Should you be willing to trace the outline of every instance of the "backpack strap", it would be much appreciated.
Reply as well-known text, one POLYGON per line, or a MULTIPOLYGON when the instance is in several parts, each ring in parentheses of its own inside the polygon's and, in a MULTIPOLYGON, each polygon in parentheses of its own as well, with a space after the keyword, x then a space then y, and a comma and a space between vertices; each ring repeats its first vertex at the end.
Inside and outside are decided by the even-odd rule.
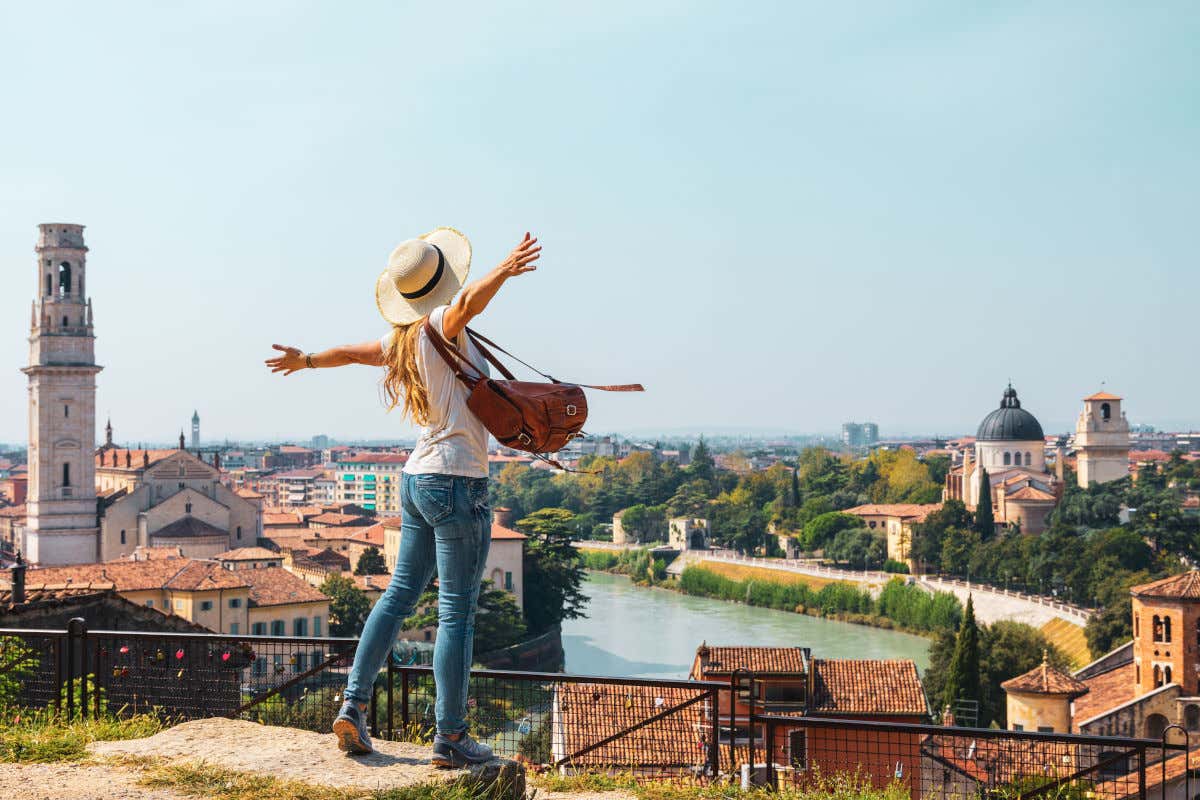
MULTIPOLYGON (((488 344, 532 370, 553 383, 565 383, 550 375, 542 372, 471 328, 467 327, 465 329, 469 337, 489 362, 496 366, 509 380, 513 380, 512 374, 482 344, 488 344)), ((572 384, 586 388, 617 392, 644 391, 644 387, 640 384, 606 385, 572 384)))
POLYGON ((464 364, 476 372, 480 372, 460 350, 435 330, 427 318, 423 326, 428 339, 438 353, 459 379, 469 388, 473 389, 478 382, 486 377, 481 373, 477 376, 470 375, 463 368, 464 364))

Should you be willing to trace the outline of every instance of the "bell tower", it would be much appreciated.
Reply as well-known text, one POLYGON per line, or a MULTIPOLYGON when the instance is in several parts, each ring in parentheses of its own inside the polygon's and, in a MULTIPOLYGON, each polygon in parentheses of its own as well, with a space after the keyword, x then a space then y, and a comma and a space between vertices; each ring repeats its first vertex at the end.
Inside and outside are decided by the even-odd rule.
POLYGON ((34 564, 88 563, 98 560, 97 498, 95 486, 95 376, 102 368, 95 364, 92 307, 86 295, 86 247, 83 237, 84 225, 49 223, 39 225, 36 272, 37 281, 31 317, 29 365, 22 370, 28 377, 29 403, 29 432, 27 522, 24 537, 24 554, 34 564))
POLYGON ((1077 480, 1080 487, 1085 488, 1094 483, 1104 483, 1126 477, 1129 473, 1129 452, 1130 448, 1129 425, 1121 406, 1122 397, 1102 391, 1084 398, 1084 407, 1077 420, 1075 443, 1077 454, 1077 480))

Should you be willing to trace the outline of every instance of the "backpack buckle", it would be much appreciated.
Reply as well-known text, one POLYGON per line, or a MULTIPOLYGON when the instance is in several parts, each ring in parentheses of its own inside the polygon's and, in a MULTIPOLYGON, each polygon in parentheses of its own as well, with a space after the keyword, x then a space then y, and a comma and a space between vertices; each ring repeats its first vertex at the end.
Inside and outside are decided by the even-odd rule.
POLYGON ((576 415, 577 411, 576 405, 572 404, 567 404, 565 410, 567 415, 572 416, 576 415))
POLYGON ((519 433, 517 438, 519 442, 526 445, 530 445, 532 442, 531 438, 525 432, 519 433))

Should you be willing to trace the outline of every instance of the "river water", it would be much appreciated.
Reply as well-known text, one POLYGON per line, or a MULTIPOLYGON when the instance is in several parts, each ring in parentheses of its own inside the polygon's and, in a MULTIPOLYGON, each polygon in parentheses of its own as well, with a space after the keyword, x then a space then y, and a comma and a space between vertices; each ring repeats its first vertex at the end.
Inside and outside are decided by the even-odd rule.
POLYGON ((816 658, 912 658, 922 672, 928 664, 929 639, 888 630, 821 619, 806 615, 755 607, 634 585, 628 577, 591 571, 583 590, 590 597, 585 619, 564 621, 562 628, 567 673, 654 678, 687 678, 697 646, 705 639, 711 645, 808 646, 816 658))

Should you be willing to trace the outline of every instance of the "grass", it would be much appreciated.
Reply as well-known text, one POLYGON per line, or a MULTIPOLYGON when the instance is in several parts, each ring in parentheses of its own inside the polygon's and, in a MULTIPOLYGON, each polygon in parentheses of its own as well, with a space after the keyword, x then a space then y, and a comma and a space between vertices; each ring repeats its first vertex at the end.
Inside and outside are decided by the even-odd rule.
POLYGON ((910 800, 910 791, 897 782, 882 789, 876 788, 866 776, 848 774, 829 776, 814 775, 803 787, 781 786, 777 791, 764 787, 755 787, 743 792, 736 783, 711 783, 703 785, 687 782, 640 780, 631 775, 582 774, 566 776, 549 774, 537 777, 533 786, 546 791, 563 793, 621 791, 639 800, 910 800))
POLYGON ((748 579, 763 580, 783 584, 804 584, 816 591, 831 583, 846 583, 842 581, 803 574, 786 570, 780 570, 714 561, 704 560, 701 566, 708 571, 733 580, 740 581, 748 579))
POLYGON ((9 710, 0 710, 0 762, 39 763, 78 761, 88 756, 87 745, 96 741, 132 739, 152 735, 165 727, 160 719, 147 715, 139 715, 124 719, 109 717, 68 722, 48 711, 9 710))
POLYGON ((1092 659, 1084 631, 1082 627, 1061 618, 1056 618, 1041 626, 1040 630, 1068 659, 1074 667, 1079 668, 1089 663, 1092 659))
POLYGON ((503 795, 499 787, 485 788, 470 779, 376 791, 319 786, 299 781, 279 779, 268 775, 227 770, 204 764, 163 764, 151 766, 138 783, 146 788, 162 788, 205 800, 480 800, 497 798, 503 795))

